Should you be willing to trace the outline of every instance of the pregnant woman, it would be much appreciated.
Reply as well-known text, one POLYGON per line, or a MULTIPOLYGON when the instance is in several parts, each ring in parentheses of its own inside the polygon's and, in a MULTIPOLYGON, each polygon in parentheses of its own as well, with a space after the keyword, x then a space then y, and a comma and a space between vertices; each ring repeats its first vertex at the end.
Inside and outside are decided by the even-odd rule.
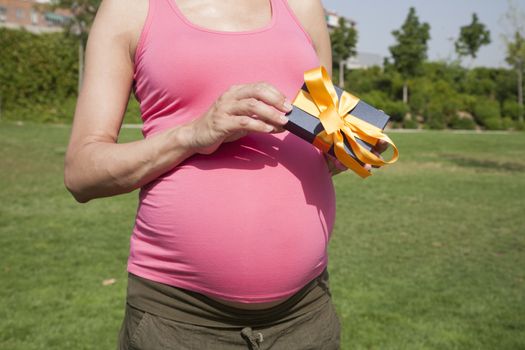
POLYGON ((102 0, 88 39, 84 80, 78 99, 65 165, 65 184, 79 203, 140 189, 138 210, 131 238, 128 268, 129 273, 126 311, 119 338, 119 349, 339 349, 339 322, 330 297, 327 272, 327 247, 335 218, 335 199, 330 167, 322 153, 301 139, 283 130, 290 104, 303 83, 303 72, 322 64, 331 70, 330 45, 321 0, 102 0), (118 145, 117 140, 131 89, 140 103, 144 139, 118 145))

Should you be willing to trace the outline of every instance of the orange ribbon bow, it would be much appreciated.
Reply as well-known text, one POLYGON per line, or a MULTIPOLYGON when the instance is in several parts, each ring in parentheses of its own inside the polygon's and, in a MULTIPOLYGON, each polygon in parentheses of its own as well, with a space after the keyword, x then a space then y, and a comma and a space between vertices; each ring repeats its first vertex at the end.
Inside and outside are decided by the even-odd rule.
POLYGON ((345 137, 357 159, 363 163, 375 166, 382 166, 396 162, 399 156, 398 149, 392 141, 381 129, 366 122, 350 114, 360 100, 344 90, 340 99, 325 68, 320 67, 305 72, 304 76, 308 92, 301 90, 293 104, 297 107, 319 119, 325 129, 316 136, 313 144, 324 152, 328 152, 333 145, 335 155, 345 166, 364 178, 372 174, 360 163, 345 151, 345 137), (379 140, 383 140, 392 146, 394 152, 391 160, 386 161, 362 146, 356 139, 356 137, 374 146, 379 140))

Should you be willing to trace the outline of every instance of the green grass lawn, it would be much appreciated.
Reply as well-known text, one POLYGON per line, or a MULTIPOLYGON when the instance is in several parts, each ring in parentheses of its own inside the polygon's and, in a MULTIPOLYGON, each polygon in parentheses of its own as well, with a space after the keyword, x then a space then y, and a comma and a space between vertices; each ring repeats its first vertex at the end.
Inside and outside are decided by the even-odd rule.
MULTIPOLYGON (((439 132, 391 134, 401 151, 400 162, 365 181, 350 173, 337 176, 338 213, 330 254, 330 267, 333 296, 343 323, 343 349, 525 349, 525 135, 521 133, 505 134, 458 134, 439 132)), ((94 201, 84 205, 76 204, 62 184, 62 167, 69 131, 67 127, 27 124, 23 126, 2 122, 0 128, 0 349, 13 350, 49 349, 114 349, 124 307, 128 243, 136 208, 136 193, 94 201), (115 278, 116 283, 104 287, 102 281, 115 278)), ((125 129, 121 141, 140 138, 140 131, 125 129)))

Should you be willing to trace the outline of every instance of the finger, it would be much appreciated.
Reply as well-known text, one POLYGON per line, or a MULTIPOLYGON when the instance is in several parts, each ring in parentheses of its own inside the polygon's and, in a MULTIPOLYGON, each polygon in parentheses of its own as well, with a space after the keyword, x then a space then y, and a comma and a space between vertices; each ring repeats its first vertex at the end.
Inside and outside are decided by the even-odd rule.
POLYGON ((332 164, 335 168, 341 171, 345 171, 349 169, 340 161, 335 157, 331 155, 327 154, 326 157, 327 161, 332 164))
POLYGON ((375 151, 380 154, 384 152, 388 149, 389 145, 386 141, 382 140, 378 140, 377 144, 374 146, 373 151, 375 151))
POLYGON ((261 101, 254 98, 247 98, 233 103, 228 107, 228 111, 230 114, 243 116, 246 115, 250 116, 254 116, 258 119, 265 121, 267 123, 277 127, 280 127, 284 125, 288 122, 288 118, 281 112, 277 110, 271 106, 261 101))
MULTIPOLYGON (((378 152, 374 149, 372 149, 371 152, 378 157, 378 158, 383 159, 379 152, 378 152)), ((378 166, 374 165, 374 166, 371 167, 373 168, 380 168, 380 166, 378 166)))
POLYGON ((335 165, 329 155, 325 154, 324 153, 325 160, 329 171, 332 176, 337 174, 337 169, 335 165))
POLYGON ((233 96, 239 100, 250 98, 254 98, 263 102, 271 106, 284 113, 288 113, 292 109, 292 105, 286 100, 286 96, 278 90, 273 86, 267 83, 262 82, 260 83, 240 85, 233 93, 233 96))

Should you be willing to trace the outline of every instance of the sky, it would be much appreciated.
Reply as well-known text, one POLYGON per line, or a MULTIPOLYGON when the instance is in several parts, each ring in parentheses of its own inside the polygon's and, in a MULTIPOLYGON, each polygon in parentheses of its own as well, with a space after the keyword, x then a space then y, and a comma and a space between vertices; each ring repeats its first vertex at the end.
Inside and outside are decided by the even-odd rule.
MULTIPOLYGON (((421 21, 429 23, 431 27, 428 57, 432 60, 452 60, 456 58, 454 47, 454 42, 459 35, 460 27, 471 23, 473 12, 477 14, 480 21, 491 31, 492 44, 481 48, 475 61, 465 60, 466 65, 497 67, 506 66, 505 59, 505 46, 502 36, 509 28, 505 23, 504 18, 508 8, 508 0, 364 0, 322 0, 325 8, 336 12, 357 22, 359 37, 357 48, 359 52, 373 53, 386 57, 390 56, 388 47, 395 43, 391 32, 401 27, 405 20, 410 7, 415 7, 417 15, 421 21)), ((525 12, 525 0, 511 0, 521 11, 525 12)))

